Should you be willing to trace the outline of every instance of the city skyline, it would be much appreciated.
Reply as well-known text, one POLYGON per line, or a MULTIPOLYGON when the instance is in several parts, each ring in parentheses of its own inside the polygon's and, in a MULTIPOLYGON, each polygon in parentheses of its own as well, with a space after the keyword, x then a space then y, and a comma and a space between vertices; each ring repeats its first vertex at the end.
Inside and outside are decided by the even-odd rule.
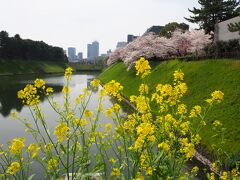
MULTIPOLYGON (((81 1, 75 0, 53 0, 49 1, 45 0, 38 0, 34 1, 28 0, 17 1, 19 0, 4 1, 2 0, 0 8, 0 30, 5 30, 12 36, 18 33, 24 39, 31 39, 39 41, 43 41, 51 45, 61 47, 66 50, 69 47, 75 47, 79 53, 79 51, 83 52, 85 58, 87 54, 87 45, 89 42, 98 41, 101 45, 100 50, 100 54, 105 53, 109 49, 115 50, 116 46, 116 43, 120 41, 127 41, 127 34, 133 34, 137 36, 141 35, 150 27, 154 25, 158 25, 162 26, 170 22, 176 21, 180 23, 184 22, 189 24, 183 17, 189 17, 191 14, 187 8, 198 7, 197 0, 184 0, 180 1, 176 0, 169 1, 157 0, 124 0, 120 1, 104 0, 100 1, 96 0, 81 1)), ((190 24, 190 29, 198 26, 196 25, 190 24)))

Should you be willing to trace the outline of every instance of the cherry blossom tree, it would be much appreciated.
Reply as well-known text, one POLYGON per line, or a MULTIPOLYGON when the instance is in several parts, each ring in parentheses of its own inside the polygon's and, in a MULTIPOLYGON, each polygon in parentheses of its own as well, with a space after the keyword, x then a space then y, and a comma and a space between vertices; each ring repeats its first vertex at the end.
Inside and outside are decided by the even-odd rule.
POLYGON ((111 55, 108 60, 108 65, 112 64, 121 59, 130 69, 140 57, 144 57, 148 59, 156 57, 156 58, 163 59, 186 55, 188 54, 192 54, 196 53, 198 55, 200 54, 205 46, 211 42, 210 35, 206 35, 203 30, 194 30, 183 32, 181 30, 177 30, 172 33, 172 37, 170 38, 161 37, 157 35, 151 34, 145 35, 137 38, 137 39, 130 43, 125 47, 116 49, 111 55))

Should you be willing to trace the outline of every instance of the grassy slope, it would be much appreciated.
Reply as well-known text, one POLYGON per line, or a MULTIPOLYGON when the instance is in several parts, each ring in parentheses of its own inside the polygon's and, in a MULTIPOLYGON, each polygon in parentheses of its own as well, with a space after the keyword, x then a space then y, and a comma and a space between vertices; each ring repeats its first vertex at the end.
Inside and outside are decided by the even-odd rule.
POLYGON ((37 73, 61 73, 65 71, 66 67, 70 66, 74 69, 78 71, 88 71, 101 70, 101 67, 93 65, 82 64, 74 63, 64 63, 60 62, 56 63, 54 62, 34 61, 10 60, 0 60, 0 75, 11 75, 18 74, 37 73))
POLYGON ((38 61, 29 61, 13 60, 9 61, 5 60, 1 60, 0 63, 1 63, 0 68, 0 75, 7 75, 18 74, 37 73, 55 73, 64 72, 64 71, 67 66, 67 64, 63 63, 46 62, 38 61))
MULTIPOLYGON (((219 61, 210 60, 208 61, 194 61, 190 62, 168 61, 157 63, 152 63, 152 73, 146 80, 149 85, 153 89, 158 82, 163 83, 172 82, 172 75, 175 70, 182 69, 185 74, 185 81, 189 88, 188 95, 184 98, 184 102, 191 107, 197 104, 201 105, 205 104, 204 99, 208 98, 211 92, 215 90, 220 90, 224 92, 225 98, 221 104, 215 105, 207 117, 208 121, 212 122, 215 120, 220 120, 227 129, 226 138, 227 136, 228 141, 223 149, 230 153, 237 154, 240 152, 240 84, 240 61, 228 60, 217 60, 219 61)), ((136 93, 141 80, 135 76, 134 70, 126 71, 126 66, 122 63, 117 63, 105 70, 99 77, 104 83, 114 79, 124 85, 123 95, 129 96, 136 93)), ((212 136, 212 131, 207 127, 200 133, 203 139, 202 143, 210 149, 212 143, 218 143, 209 137, 212 136)))

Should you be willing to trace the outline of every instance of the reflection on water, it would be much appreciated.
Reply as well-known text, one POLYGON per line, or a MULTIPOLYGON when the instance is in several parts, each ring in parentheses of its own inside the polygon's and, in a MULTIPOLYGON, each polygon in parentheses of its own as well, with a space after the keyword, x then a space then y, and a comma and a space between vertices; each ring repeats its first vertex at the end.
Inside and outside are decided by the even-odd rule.
MULTIPOLYGON (((17 99, 17 92, 26 86, 26 84, 33 83, 36 78, 41 78, 45 80, 47 87, 53 87, 54 91, 54 99, 58 102, 62 103, 62 95, 61 93, 65 80, 63 75, 45 75, 40 77, 35 75, 30 75, 26 76, 10 76, 0 77, 0 124, 1 122, 0 131, 0 143, 3 143, 12 138, 16 136, 24 136, 24 129, 23 125, 18 122, 11 120, 10 115, 11 111, 17 111, 21 117, 25 117, 31 119, 30 113, 27 107, 23 105, 19 99, 17 99)), ((97 74, 95 73, 86 73, 84 74, 77 74, 73 75, 70 85, 71 89, 71 93, 72 99, 76 97, 81 93, 83 89, 89 87, 91 82, 97 74)), ((56 118, 56 115, 54 111, 52 111, 50 106, 47 102, 46 99, 42 98, 40 106, 41 106, 42 110, 46 115, 46 119, 49 123, 50 126, 54 127, 56 118)), ((95 109, 96 103, 94 101, 96 94, 98 90, 94 90, 92 100, 89 104, 89 109, 95 109)), ((112 103, 108 100, 104 103, 108 106, 112 103)))
MULTIPOLYGON (((17 99, 17 92, 21 89, 25 87, 29 83, 33 83, 36 78, 43 78, 46 82, 46 87, 54 87, 54 100, 62 105, 63 101, 62 94, 61 92, 65 81, 64 76, 60 75, 49 75, 40 77, 34 76, 18 76, 4 77, 0 77, 0 135, 0 144, 5 144, 12 139, 16 137, 25 137, 27 141, 25 142, 28 144, 34 141, 31 135, 25 132, 25 127, 21 122, 12 120, 10 117, 10 113, 14 111, 18 111, 20 117, 25 118, 31 123, 33 123, 31 115, 29 110, 27 106, 22 105, 21 101, 17 99)), ((82 91, 84 89, 90 86, 90 82, 95 78, 96 74, 90 73, 84 74, 77 74, 73 75, 70 85, 71 91, 71 98, 70 96, 72 102, 82 91)), ((46 98, 41 100, 40 106, 42 111, 45 115, 45 120, 50 130, 52 133, 54 128, 57 124, 57 120, 58 116, 52 109, 48 103, 46 98)), ((93 111, 97 109, 97 90, 95 90, 87 108, 93 110, 93 111)), ((111 123, 103 114, 100 119, 99 123, 103 124, 110 123, 114 126, 113 122, 111 123)), ((107 96, 103 104, 104 108, 109 108, 112 104, 107 96)), ((33 167, 38 173, 35 179, 41 179, 43 178, 38 166, 33 167)), ((92 153, 96 153, 96 149, 92 149, 92 153)))

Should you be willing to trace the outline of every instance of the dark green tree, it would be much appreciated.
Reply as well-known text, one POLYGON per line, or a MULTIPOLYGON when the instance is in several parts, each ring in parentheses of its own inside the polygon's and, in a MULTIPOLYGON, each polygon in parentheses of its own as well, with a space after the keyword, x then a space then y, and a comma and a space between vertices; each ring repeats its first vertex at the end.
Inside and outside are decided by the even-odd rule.
POLYGON ((44 61, 67 62, 67 58, 62 48, 58 47, 54 47, 47 44, 42 41, 35 41, 27 39, 21 39, 20 35, 17 34, 13 37, 9 37, 8 33, 5 31, 1 31, 0 34, 0 59, 17 60, 39 60, 44 61))
POLYGON ((180 23, 180 24, 176 22, 172 22, 167 24, 161 29, 160 34, 160 36, 163 36, 169 38, 171 37, 172 33, 173 32, 177 29, 179 29, 183 31, 189 30, 189 25, 188 25, 184 23, 180 23))
POLYGON ((188 9, 192 14, 193 12, 193 16, 190 16, 190 18, 184 18, 187 20, 192 23, 198 23, 200 27, 200 29, 204 29, 206 33, 211 34, 209 33, 214 32, 214 28, 216 23, 232 18, 238 15, 237 8, 239 4, 239 1, 235 0, 198 0, 198 3, 202 6, 199 8, 195 8, 195 6, 192 10, 188 9))

